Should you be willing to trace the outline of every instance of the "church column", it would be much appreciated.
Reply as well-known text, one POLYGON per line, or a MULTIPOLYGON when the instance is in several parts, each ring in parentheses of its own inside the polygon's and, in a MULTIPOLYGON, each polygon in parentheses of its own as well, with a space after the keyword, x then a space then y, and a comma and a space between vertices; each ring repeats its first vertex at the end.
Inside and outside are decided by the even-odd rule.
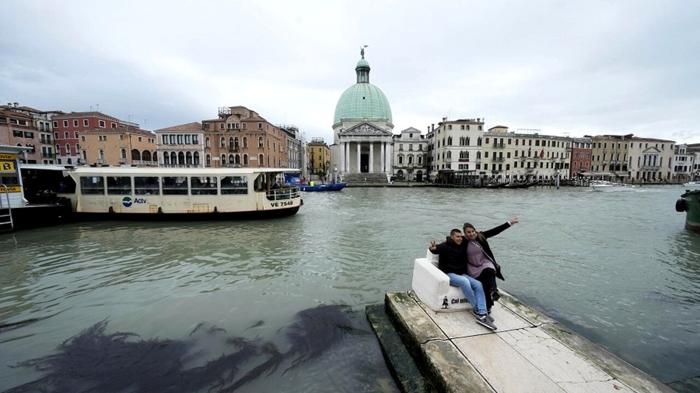
POLYGON ((388 172, 393 172, 393 166, 392 168, 393 158, 393 144, 387 142, 387 155, 386 153, 387 164, 386 164, 388 172))
POLYGON ((369 173, 374 173, 373 163, 374 145, 375 144, 374 142, 370 142, 369 147, 370 148, 369 153, 369 173))
POLYGON ((348 142, 350 141, 344 142, 344 166, 343 170, 344 174, 349 172, 350 164, 350 142, 348 142))
POLYGON ((380 163, 381 171, 385 173, 386 173, 386 169, 385 165, 386 159, 385 161, 386 148, 386 144, 385 142, 381 142, 381 146, 380 163))
POLYGON ((344 172, 345 164, 345 143, 343 142, 341 142, 338 150, 343 150, 339 152, 340 157, 339 161, 340 171, 343 172, 344 172))
POLYGON ((361 173, 361 143, 359 142, 357 142, 357 173, 361 173))

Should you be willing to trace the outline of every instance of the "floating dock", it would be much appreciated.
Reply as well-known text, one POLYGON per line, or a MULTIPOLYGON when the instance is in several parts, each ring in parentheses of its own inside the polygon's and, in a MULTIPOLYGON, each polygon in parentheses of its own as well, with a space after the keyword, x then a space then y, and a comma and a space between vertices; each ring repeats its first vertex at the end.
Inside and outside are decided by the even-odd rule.
POLYGON ((534 393, 557 392, 674 392, 669 387, 597 345, 569 330, 556 321, 524 304, 514 297, 501 291, 502 296, 491 311, 499 330, 491 331, 475 323, 471 310, 451 312, 433 312, 411 292, 386 293, 385 305, 367 306, 367 316, 378 337, 388 365, 400 389, 404 392, 449 392, 534 393))

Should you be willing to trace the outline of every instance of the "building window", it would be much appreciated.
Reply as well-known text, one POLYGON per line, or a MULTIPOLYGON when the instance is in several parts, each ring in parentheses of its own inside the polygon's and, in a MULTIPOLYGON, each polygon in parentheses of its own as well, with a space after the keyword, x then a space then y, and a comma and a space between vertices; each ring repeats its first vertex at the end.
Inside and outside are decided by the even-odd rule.
POLYGON ((68 125, 68 121, 67 120, 63 120, 63 127, 66 127, 67 129, 68 125))
POLYGON ((89 126, 89 122, 88 119, 83 119, 83 125, 84 127, 88 127, 89 126))
POLYGON ((99 127, 101 128, 105 128, 106 126, 106 124, 104 120, 99 120, 99 127))
POLYGON ((58 127, 58 123, 57 121, 53 121, 53 127, 56 128, 58 127))
POLYGON ((73 120, 73 127, 78 127, 79 123, 77 119, 75 120, 73 120))

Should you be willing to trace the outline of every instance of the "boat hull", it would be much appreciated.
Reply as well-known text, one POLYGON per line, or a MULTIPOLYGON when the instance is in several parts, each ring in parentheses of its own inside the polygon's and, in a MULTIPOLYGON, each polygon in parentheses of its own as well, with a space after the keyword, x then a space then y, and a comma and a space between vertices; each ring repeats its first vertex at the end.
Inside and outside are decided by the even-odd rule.
POLYGON ((285 217, 295 215, 301 206, 297 205, 289 208, 255 211, 225 212, 182 213, 84 213, 73 213, 77 218, 83 220, 123 220, 146 221, 201 221, 224 220, 243 220, 266 219, 285 217))
POLYGON ((335 191, 339 191, 346 187, 346 183, 336 183, 332 184, 320 184, 312 186, 304 185, 300 186, 300 191, 311 192, 318 192, 335 191))

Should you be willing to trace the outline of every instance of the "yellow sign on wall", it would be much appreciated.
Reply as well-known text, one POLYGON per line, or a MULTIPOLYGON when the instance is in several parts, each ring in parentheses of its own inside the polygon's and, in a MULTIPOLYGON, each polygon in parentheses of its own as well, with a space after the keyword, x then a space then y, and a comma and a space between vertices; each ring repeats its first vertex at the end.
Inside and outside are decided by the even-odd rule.
MULTIPOLYGON (((21 192, 21 186, 17 185, 6 185, 7 189, 7 192, 12 193, 17 193, 21 192)), ((4 188, 1 184, 0 186, 0 192, 5 192, 5 186, 4 188)))
POLYGON ((0 160, 6 160, 13 161, 13 163, 16 159, 16 155, 14 154, 0 153, 0 160))
POLYGON ((15 162, 13 161, 0 161, 0 173, 15 173, 16 171, 15 166, 15 162))

